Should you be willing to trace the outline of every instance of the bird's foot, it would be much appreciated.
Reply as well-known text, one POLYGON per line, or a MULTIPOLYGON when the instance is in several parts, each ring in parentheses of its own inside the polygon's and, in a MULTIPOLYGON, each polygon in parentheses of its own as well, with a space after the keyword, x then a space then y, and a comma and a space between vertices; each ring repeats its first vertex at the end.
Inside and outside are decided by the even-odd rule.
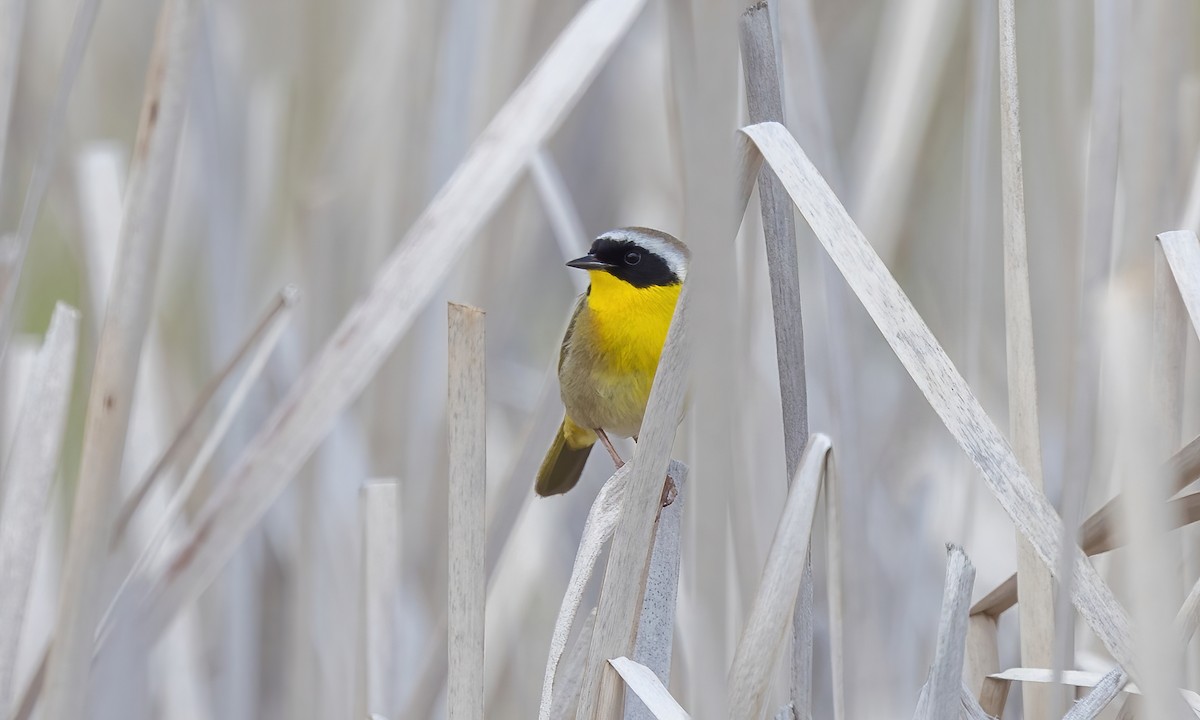
POLYGON ((661 505, 664 508, 672 504, 676 499, 678 495, 678 490, 675 481, 668 475, 665 480, 663 487, 662 494, 660 499, 661 505))

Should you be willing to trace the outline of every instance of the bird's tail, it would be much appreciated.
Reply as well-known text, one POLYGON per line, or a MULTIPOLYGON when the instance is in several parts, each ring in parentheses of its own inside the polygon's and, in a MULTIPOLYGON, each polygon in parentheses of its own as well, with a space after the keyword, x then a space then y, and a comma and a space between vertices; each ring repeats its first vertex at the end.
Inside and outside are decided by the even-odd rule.
POLYGON ((591 429, 580 427, 566 415, 536 475, 535 491, 540 496, 548 496, 567 492, 577 484, 589 454, 598 437, 591 429))

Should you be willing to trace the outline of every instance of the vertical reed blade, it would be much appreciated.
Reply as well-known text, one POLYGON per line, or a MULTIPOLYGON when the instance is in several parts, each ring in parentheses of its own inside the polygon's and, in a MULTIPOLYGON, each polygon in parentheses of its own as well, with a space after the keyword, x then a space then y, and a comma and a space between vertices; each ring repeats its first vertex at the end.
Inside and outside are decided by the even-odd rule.
POLYGON ((452 720, 484 720, 484 628, 486 589, 484 541, 486 475, 485 372, 484 313, 476 308, 451 303, 449 307, 449 398, 448 409, 449 483, 449 563, 450 585, 448 624, 449 669, 448 714, 452 720))
POLYGON ((148 75, 122 229, 112 294, 101 333, 88 406, 80 472, 64 564, 55 640, 46 673, 47 717, 79 717, 86 707, 95 635, 102 611, 100 592, 117 502, 118 481, 122 465, 135 384, 152 307, 167 210, 186 109, 186 86, 199 3, 177 0, 164 6, 148 75))

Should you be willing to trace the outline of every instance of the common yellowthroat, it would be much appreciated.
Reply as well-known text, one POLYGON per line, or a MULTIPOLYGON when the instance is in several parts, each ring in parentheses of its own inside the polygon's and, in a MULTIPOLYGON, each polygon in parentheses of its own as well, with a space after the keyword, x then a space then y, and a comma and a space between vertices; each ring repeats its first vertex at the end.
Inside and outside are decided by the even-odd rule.
POLYGON ((558 372, 565 416, 536 476, 536 494, 546 496, 567 492, 578 482, 588 455, 599 438, 618 466, 623 464, 606 433, 637 439, 662 349, 687 270, 689 251, 684 244, 667 233, 643 227, 628 227, 605 232, 594 241, 588 254, 566 264, 589 272, 590 286, 578 299, 560 349, 558 372))

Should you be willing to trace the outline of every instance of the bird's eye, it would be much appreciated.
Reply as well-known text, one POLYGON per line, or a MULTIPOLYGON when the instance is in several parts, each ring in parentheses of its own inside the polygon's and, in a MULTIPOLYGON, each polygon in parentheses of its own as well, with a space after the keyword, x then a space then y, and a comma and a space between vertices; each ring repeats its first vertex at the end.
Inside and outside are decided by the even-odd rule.
POLYGON ((636 265, 640 262, 641 258, 641 253, 631 251, 626 254, 624 258, 625 264, 631 266, 636 265))

